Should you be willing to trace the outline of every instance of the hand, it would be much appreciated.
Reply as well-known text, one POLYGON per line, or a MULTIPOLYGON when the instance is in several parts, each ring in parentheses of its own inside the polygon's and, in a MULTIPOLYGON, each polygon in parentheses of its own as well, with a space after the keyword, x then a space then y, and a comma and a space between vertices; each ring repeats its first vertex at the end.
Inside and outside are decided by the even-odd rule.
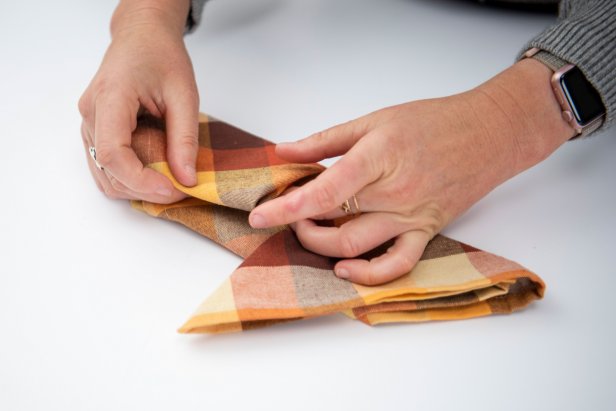
POLYGON ((180 183, 189 186, 196 184, 195 168, 198 145, 198 115, 199 99, 191 63, 182 39, 189 1, 179 2, 150 1, 150 6, 128 1, 120 4, 112 22, 113 40, 96 75, 80 100, 79 109, 83 118, 81 132, 90 170, 99 188, 110 198, 127 199, 141 199, 158 203, 168 203, 180 200, 185 195, 175 189, 170 181, 161 174, 144 166, 131 148, 131 135, 137 124, 137 116, 145 111, 166 120, 168 159, 172 173, 180 183), (95 147, 97 161, 103 169, 97 168, 89 153, 89 146, 95 147), (157 2, 168 6, 173 3, 171 10, 154 7, 157 2))
POLYGON ((335 267, 336 276, 360 283, 371 285, 390 281, 410 271, 420 258, 429 240, 449 223, 499 184, 544 158, 574 134, 573 130, 561 119, 560 110, 549 86, 550 71, 539 62, 527 60, 517 64, 476 89, 450 97, 413 102, 387 108, 319 133, 295 143, 278 145, 276 154, 290 161, 311 162, 342 155, 341 159, 314 180, 284 196, 261 205, 251 212, 249 222, 259 228, 291 223, 301 243, 308 249, 320 254, 343 258, 335 267), (339 206, 355 194, 362 214, 339 227, 318 226, 313 220, 336 218, 345 215, 339 206), (385 254, 369 260, 354 258, 392 239, 396 240, 385 254))

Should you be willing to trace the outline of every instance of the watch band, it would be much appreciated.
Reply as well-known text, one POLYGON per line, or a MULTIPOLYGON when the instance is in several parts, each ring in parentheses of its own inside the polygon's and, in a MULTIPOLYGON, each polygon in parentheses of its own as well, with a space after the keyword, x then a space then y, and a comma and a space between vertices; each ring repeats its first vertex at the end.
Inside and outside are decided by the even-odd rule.
POLYGON ((543 50, 539 50, 539 51, 530 57, 534 58, 538 60, 547 66, 553 71, 556 71, 569 63, 552 54, 543 50))
MULTIPOLYGON (((525 57, 533 58, 541 62, 555 72, 570 63, 544 50, 533 48, 525 53, 525 57)), ((598 118, 598 119, 587 125, 580 134, 576 135, 571 139, 574 139, 587 136, 599 128, 603 123, 603 118, 598 118)))

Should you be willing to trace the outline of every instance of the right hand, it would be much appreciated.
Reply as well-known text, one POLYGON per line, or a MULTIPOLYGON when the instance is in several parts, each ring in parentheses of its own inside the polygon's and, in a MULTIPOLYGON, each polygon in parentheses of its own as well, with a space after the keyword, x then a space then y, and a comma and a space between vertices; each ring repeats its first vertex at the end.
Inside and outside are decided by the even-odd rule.
POLYGON ((198 121, 199 99, 192 65, 183 41, 183 32, 169 22, 141 22, 132 26, 124 27, 116 32, 97 73, 79 101, 79 109, 83 119, 81 132, 90 170, 100 190, 112 199, 137 199, 160 203, 169 203, 181 200, 185 195, 176 189, 168 178, 142 164, 131 147, 131 136, 137 125, 137 116, 144 111, 165 119, 167 131, 167 157, 172 173, 181 184, 191 186, 196 184, 195 168, 198 146, 198 121), (103 170, 97 167, 88 152, 91 146, 95 146, 97 161, 103 170))

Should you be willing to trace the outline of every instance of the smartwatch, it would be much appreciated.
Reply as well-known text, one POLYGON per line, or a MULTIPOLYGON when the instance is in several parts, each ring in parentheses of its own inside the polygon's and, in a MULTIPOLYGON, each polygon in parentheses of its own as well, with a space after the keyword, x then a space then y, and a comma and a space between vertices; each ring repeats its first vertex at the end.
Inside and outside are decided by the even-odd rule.
POLYGON ((586 78, 579 68, 545 51, 533 47, 523 55, 537 59, 554 71, 551 80, 551 85, 557 100, 561 106, 563 118, 573 127, 577 134, 574 138, 587 135, 599 128, 604 121, 606 110, 599 94, 586 78))

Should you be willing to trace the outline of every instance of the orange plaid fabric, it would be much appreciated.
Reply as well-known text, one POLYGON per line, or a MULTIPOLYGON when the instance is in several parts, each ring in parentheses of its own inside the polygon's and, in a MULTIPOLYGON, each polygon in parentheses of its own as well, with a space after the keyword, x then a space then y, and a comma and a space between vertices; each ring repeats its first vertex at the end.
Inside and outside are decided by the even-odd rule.
POLYGON ((461 319, 499 313, 509 313, 522 308, 543 296, 545 285, 539 277, 516 263, 440 235, 436 236, 428 245, 420 261, 411 272, 396 280, 380 286, 367 287, 339 279, 333 273, 335 259, 318 255, 304 249, 288 226, 259 230, 251 228, 247 222, 249 212, 260 203, 276 197, 291 185, 301 184, 321 172, 324 168, 317 164, 291 164, 277 157, 272 143, 240 130, 226 123, 202 116, 200 122, 197 172, 198 184, 194 187, 184 187, 173 178, 165 158, 166 142, 163 123, 151 117, 143 117, 133 136, 133 147, 143 163, 169 177, 176 187, 191 197, 173 204, 163 205, 139 201, 132 202, 134 207, 152 216, 178 222, 218 243, 246 260, 208 297, 179 330, 186 333, 202 332, 217 333, 243 330, 286 321, 331 314, 340 312, 371 325, 382 323, 461 319))

